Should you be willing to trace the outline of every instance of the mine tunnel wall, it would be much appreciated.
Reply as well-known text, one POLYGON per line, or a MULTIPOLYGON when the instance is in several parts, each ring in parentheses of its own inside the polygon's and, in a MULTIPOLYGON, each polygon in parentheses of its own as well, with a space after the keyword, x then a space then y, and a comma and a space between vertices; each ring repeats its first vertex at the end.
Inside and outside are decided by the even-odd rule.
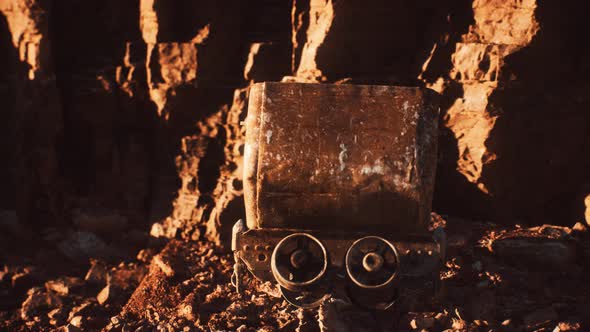
POLYGON ((195 238, 203 234, 223 244, 234 221, 243 215, 241 178, 244 130, 240 124, 246 113, 248 86, 261 81, 342 82, 346 83, 417 85, 431 87, 442 94, 440 147, 434 211, 464 218, 492 220, 499 223, 552 224, 570 225, 584 217, 584 197, 590 193, 590 121, 588 85, 590 46, 582 42, 590 32, 580 9, 583 1, 538 3, 534 0, 374 1, 364 2, 327 0, 257 1, 181 1, 137 0, 133 1, 9 0, 0 3, 0 58, 5 68, 0 74, 0 97, 4 116, 0 124, 0 182, 0 209, 16 212, 21 221, 33 227, 71 226, 72 210, 101 208, 123 216, 132 224, 148 226, 158 221, 151 234, 195 238))

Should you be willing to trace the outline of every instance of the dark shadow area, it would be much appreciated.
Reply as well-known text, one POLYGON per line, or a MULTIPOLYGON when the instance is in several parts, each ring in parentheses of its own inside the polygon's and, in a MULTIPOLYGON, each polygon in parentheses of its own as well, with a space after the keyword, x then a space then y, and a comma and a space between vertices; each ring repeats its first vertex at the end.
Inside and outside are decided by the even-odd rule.
POLYGON ((16 170, 17 166, 16 155, 17 107, 17 99, 20 92, 18 86, 18 74, 25 71, 18 57, 18 52, 12 42, 12 36, 5 16, 0 13, 0 63, 5 64, 3 69, 0 73, 0 98, 2 106, 0 126, 0 154, 3 160, 0 166, 0 209, 13 210, 16 208, 16 170))
MULTIPOLYGON (((211 29, 203 44, 195 45, 197 73, 195 81, 186 83, 169 90, 162 118, 157 115, 156 106, 150 98, 147 77, 152 75, 152 82, 163 83, 157 45, 151 56, 149 69, 145 69, 148 46, 143 40, 139 25, 141 12, 138 0, 122 3, 115 1, 74 2, 76 1, 53 1, 49 31, 57 83, 63 110, 63 128, 58 140, 59 171, 68 195, 74 199, 71 208, 100 207, 122 213, 134 223, 147 225, 170 215, 173 201, 180 186, 174 159, 181 153, 181 138, 200 134, 197 123, 206 119, 222 108, 231 106, 234 90, 245 86, 244 69, 251 43, 264 43, 251 71, 251 78, 258 80, 279 80, 289 72, 291 51, 290 36, 290 2, 274 2, 263 0, 246 3, 238 1, 204 3, 191 1, 157 2, 155 7, 158 23, 157 43, 189 43, 207 24, 211 29), (131 69, 125 61, 127 50, 127 61, 133 68, 133 76, 127 89, 131 94, 121 90, 121 81, 117 82, 117 72, 124 79, 131 69)), ((219 168, 225 161, 223 148, 227 138, 223 135, 210 144, 199 169, 199 186, 203 194, 211 195, 220 175, 219 168)))
POLYGON ((365 84, 419 85, 418 76, 435 43, 437 44, 437 63, 430 66, 432 73, 442 74, 440 68, 450 66, 450 57, 443 56, 447 47, 454 49, 454 39, 466 30, 470 22, 464 22, 465 18, 471 17, 471 3, 467 1, 450 1, 428 2, 372 0, 364 2, 344 1, 334 1, 335 17, 329 33, 318 51, 317 65, 332 82, 347 78, 352 78, 352 83, 365 84))
POLYGON ((499 119, 486 144, 489 150, 497 154, 499 158, 484 170, 483 176, 494 196, 497 211, 511 215, 530 224, 550 223, 570 226, 583 219, 584 197, 590 193, 590 146, 590 84, 586 81, 590 71, 590 46, 586 41, 590 32, 581 2, 559 3, 541 3, 536 12, 541 29, 530 45, 507 59, 505 79, 512 77, 514 81, 507 82, 504 88, 495 92, 489 100, 492 107, 501 111, 499 119))
POLYGON ((49 29, 56 80, 62 105, 63 125, 58 142, 59 168, 61 180, 66 184, 64 189, 72 199, 71 208, 106 208, 126 216, 133 224, 145 222, 148 213, 151 190, 151 176, 156 171, 154 141, 157 120, 154 106, 148 98, 145 80, 146 75, 144 65, 146 49, 139 30, 139 0, 122 3, 117 1, 53 1, 49 29), (128 61, 135 69, 130 88, 132 96, 120 90, 116 79, 117 67, 121 67, 123 75, 129 73, 124 61, 128 42, 129 53, 128 61))

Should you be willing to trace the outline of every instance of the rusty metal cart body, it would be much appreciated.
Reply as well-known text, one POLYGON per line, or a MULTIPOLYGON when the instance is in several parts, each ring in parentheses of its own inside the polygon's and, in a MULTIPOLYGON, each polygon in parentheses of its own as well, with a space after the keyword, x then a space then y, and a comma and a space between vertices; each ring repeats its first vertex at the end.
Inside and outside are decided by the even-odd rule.
POLYGON ((247 221, 237 221, 233 231, 232 246, 236 259, 236 277, 234 281, 239 289, 242 271, 247 270, 260 280, 277 282, 285 298, 295 305, 306 307, 318 305, 326 296, 344 288, 351 299, 361 304, 382 308, 388 307, 398 299, 417 291, 423 292, 437 281, 440 264, 444 255, 444 233, 440 229, 434 234, 428 231, 436 165, 438 110, 435 93, 427 89, 408 87, 285 83, 258 83, 251 87, 246 125, 246 142, 244 156, 244 195, 247 221))

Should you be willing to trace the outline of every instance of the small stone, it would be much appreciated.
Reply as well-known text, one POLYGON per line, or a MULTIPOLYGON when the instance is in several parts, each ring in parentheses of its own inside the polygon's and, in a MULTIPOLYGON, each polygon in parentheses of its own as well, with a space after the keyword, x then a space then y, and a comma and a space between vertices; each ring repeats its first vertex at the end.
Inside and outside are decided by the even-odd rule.
MULTIPOLYGON (((150 235, 155 238, 173 238, 177 235, 178 230, 181 226, 179 222, 172 218, 168 218, 160 222, 157 222, 153 224, 150 230, 150 235)), ((194 205, 191 209, 191 211, 194 211, 194 205)))
POLYGON ((281 298, 281 294, 279 288, 274 284, 267 281, 267 282, 262 283, 258 286, 259 291, 263 292, 272 297, 277 298, 281 298))
POLYGON ((458 331, 462 331, 466 329, 467 324, 464 320, 455 318, 453 318, 452 321, 452 329, 458 331))
POLYGON ((109 283, 98 293, 96 298, 98 303, 101 305, 105 305, 105 303, 111 303, 119 298, 122 292, 121 288, 116 286, 111 283, 109 283))
POLYGON ((90 300, 86 300, 86 301, 76 306, 70 310, 68 317, 68 321, 70 321, 76 316, 88 316, 95 315, 94 309, 96 308, 96 304, 92 303, 90 300))
POLYGON ((168 263, 164 261, 161 255, 157 255, 153 258, 152 262, 158 266, 162 272, 164 272, 165 275, 169 277, 173 277, 175 274, 174 270, 172 268, 168 263))
POLYGON ((65 323, 67 314, 64 312, 63 307, 52 309, 47 315, 50 320, 50 324, 55 326, 56 325, 61 325, 65 323))
POLYGON ((52 280, 45 282, 45 286, 47 290, 50 290, 60 295, 64 296, 69 294, 72 290, 80 287, 83 285, 83 281, 79 278, 73 277, 63 277, 56 280, 52 280))
POLYGON ((81 328, 82 324, 83 318, 82 316, 73 316, 69 321, 70 324, 76 327, 81 328))
POLYGON ((45 283, 45 288, 54 292, 60 295, 68 295, 69 290, 68 286, 61 282, 57 280, 50 280, 45 283))
POLYGON ((146 263, 150 261, 154 255, 154 253, 152 249, 148 248, 149 249, 144 249, 140 250, 136 257, 139 261, 146 263))
POLYGON ((178 307, 177 311, 178 315, 185 318, 189 320, 194 320, 195 316, 194 315, 194 310, 192 305, 191 304, 183 303, 178 307))
POLYGON ((588 227, 582 223, 581 222, 577 222, 572 228, 572 229, 574 232, 578 232, 582 233, 588 231, 588 227))
POLYGON ((108 274, 106 265, 102 261, 91 259, 91 266, 88 271, 85 277, 85 280, 91 283, 100 284, 106 284, 108 274))
POLYGON ((99 304, 104 305, 109 299, 111 291, 111 286, 107 284, 98 294, 97 297, 96 297, 99 304))

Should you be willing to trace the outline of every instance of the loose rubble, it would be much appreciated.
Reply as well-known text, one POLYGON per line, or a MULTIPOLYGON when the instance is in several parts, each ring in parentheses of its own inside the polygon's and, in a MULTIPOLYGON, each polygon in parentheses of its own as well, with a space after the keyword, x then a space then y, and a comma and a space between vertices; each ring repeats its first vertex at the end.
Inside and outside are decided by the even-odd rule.
MULTIPOLYGON (((230 282, 234 258, 211 242, 171 240, 161 250, 156 247, 146 247, 136 256, 128 255, 126 261, 118 263, 95 259, 89 260, 83 269, 75 268, 80 262, 55 259, 50 263, 61 268, 61 275, 52 274, 41 267, 48 263, 39 261, 23 267, 7 264, 0 271, 0 330, 22 331, 37 330, 77 331, 148 331, 159 329, 178 331, 555 331, 585 331, 590 326, 587 305, 590 293, 587 258, 584 254, 590 247, 590 237, 587 231, 547 225, 538 227, 503 227, 492 224, 450 218, 438 224, 445 227, 450 239, 448 259, 440 274, 443 286, 435 306, 412 312, 388 312, 371 313, 354 306, 345 299, 330 299, 317 310, 304 310, 293 307, 281 299, 274 285, 250 279, 243 295, 238 295, 230 282), (73 275, 62 274, 74 270, 80 271, 73 275), (547 253, 547 261, 541 258, 547 253)), ((9 252, 2 252, 0 257, 5 261, 11 261, 9 252)))

